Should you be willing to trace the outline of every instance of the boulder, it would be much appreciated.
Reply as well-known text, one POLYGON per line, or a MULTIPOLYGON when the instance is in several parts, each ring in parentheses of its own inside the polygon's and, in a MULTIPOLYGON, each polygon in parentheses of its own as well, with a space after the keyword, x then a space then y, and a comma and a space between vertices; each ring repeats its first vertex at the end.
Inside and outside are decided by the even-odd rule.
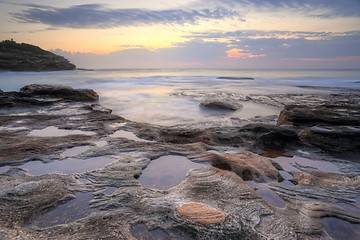
POLYGON ((360 105, 354 105, 350 104, 348 105, 344 104, 336 105, 328 105, 325 104, 316 106, 296 105, 288 105, 284 107, 279 116, 277 123, 277 125, 289 124, 296 125, 302 125, 311 126, 320 124, 341 125, 360 125, 360 105))
POLYGON ((360 126, 315 126, 310 128, 306 128, 299 131, 298 135, 302 142, 309 145, 315 146, 323 150, 335 153, 347 154, 356 153, 360 153, 360 126))
POLYGON ((70 87, 66 86, 58 85, 53 85, 31 84, 21 88, 19 93, 26 96, 46 96, 58 98, 62 98, 71 100, 80 101, 95 101, 99 99, 99 97, 97 93, 93 90, 89 89, 74 89, 70 87))
POLYGON ((212 165, 221 169, 233 171, 245 181, 250 181, 265 182, 270 180, 274 181, 282 181, 283 179, 279 172, 273 164, 271 160, 265 157, 244 150, 241 154, 230 155, 224 156, 218 155, 214 153, 215 155, 211 161, 212 165))
POLYGON ((223 109, 235 111, 241 109, 242 107, 242 105, 237 101, 233 99, 228 98, 224 98, 224 99, 219 98, 211 99, 213 98, 209 98, 200 103, 200 106, 203 106, 216 109, 223 109))

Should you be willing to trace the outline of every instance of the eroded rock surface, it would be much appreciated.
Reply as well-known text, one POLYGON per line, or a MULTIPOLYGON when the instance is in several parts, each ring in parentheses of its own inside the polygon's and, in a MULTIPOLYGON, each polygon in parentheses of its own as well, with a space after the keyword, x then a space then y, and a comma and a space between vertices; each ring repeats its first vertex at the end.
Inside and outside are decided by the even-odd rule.
MULTIPOLYGON (((332 235, 326 232, 322 220, 331 217, 344 220, 346 224, 360 225, 359 202, 360 191, 359 184, 360 164, 326 155, 331 152, 321 146, 322 142, 311 137, 306 138, 304 131, 327 133, 329 129, 299 124, 287 124, 280 126, 273 124, 252 124, 243 126, 200 128, 178 127, 163 127, 129 121, 121 117, 111 114, 111 110, 95 104, 76 100, 83 99, 62 97, 56 93, 38 94, 35 90, 24 93, 1 93, 4 104, 0 118, 0 239, 134 239, 145 237, 163 239, 320 239, 331 239, 332 235), (160 190, 144 187, 137 181, 143 170, 154 160, 167 155, 183 156, 194 162, 206 164, 205 166, 188 172, 185 180, 178 185, 167 190, 160 190), (90 165, 89 159, 101 161, 106 157, 106 164, 70 174, 60 172, 32 175, 26 170, 26 165, 36 161, 45 168, 50 164, 72 160, 73 164, 90 165), (290 165, 285 163, 294 153, 311 158, 325 160, 338 167, 338 172, 319 172, 310 166, 290 165), (276 207, 266 200, 257 187, 249 181, 265 186, 285 202, 284 207, 276 207), (74 211, 86 207, 79 218, 68 220, 62 212, 74 211), (285 158, 280 162, 263 156, 278 157, 270 154, 259 155, 253 152, 263 153, 272 150, 285 158), (130 132, 137 136, 136 140, 121 135, 112 135, 118 131, 130 132), (60 220, 48 225, 41 223, 44 215, 60 220), (49 130, 68 134, 62 136, 50 135, 49 130), (288 178, 282 177, 287 167, 288 178), (85 147, 76 154, 76 147, 85 147), (66 150, 75 150, 70 154, 64 154, 66 150), (86 195, 85 201, 80 197, 86 195)), ((337 127, 339 132, 348 136, 347 128, 331 125, 332 129, 337 127)), ((325 101, 322 97, 311 96, 314 104, 325 101)), ((309 96, 295 96, 288 99, 310 99, 309 96)), ((260 99, 269 99, 268 95, 260 99)))

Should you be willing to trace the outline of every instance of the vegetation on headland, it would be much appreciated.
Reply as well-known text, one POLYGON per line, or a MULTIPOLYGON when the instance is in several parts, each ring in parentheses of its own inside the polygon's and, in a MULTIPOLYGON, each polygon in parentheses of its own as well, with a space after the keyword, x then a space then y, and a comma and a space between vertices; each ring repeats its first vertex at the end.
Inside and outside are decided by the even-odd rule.
POLYGON ((37 46, 25 43, 18 43, 12 40, 5 40, 0 42, 0 70, 7 71, 49 71, 68 70, 72 70, 76 69, 76 66, 63 57, 55 54, 49 51, 47 51, 37 46))

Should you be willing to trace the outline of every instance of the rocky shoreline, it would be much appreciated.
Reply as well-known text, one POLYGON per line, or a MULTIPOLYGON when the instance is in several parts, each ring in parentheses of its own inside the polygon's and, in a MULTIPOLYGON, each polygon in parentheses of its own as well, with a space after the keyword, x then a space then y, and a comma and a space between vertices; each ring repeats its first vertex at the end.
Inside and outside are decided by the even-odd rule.
POLYGON ((284 107, 275 125, 264 122, 235 127, 188 128, 190 126, 165 127, 133 122, 112 114, 111 110, 97 104, 98 95, 93 90, 77 90, 62 86, 40 85, 29 85, 16 92, 0 92, 0 239, 276 239, 355 239, 360 233, 360 95, 357 91, 318 95, 279 95, 247 96, 251 101, 284 107), (169 158, 168 166, 158 166, 159 183, 172 181, 173 174, 169 171, 176 163, 171 161, 181 156, 187 162, 200 164, 188 172, 185 179, 164 190, 141 185, 146 169, 161 158, 169 158))

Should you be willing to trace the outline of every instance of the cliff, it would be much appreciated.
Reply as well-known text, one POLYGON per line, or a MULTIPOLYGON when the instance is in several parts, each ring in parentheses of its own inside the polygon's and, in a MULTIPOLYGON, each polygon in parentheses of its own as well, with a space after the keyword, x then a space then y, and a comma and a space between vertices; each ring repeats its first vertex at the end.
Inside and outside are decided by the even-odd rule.
POLYGON ((40 47, 24 43, 17 43, 12 40, 5 40, 0 43, 0 70, 7 71, 49 71, 70 70, 74 70, 76 66, 63 57, 42 49, 40 47))

